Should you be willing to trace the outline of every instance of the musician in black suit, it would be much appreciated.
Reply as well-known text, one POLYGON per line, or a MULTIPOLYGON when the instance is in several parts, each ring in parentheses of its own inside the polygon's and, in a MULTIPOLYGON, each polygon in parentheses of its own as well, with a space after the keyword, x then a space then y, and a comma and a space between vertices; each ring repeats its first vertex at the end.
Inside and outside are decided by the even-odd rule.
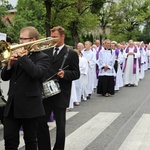
POLYGON ((56 74, 58 74, 52 78, 58 78, 61 90, 59 94, 52 96, 43 100, 44 108, 45 108, 46 116, 41 118, 39 121, 38 132, 38 149, 41 150, 50 150, 51 148, 50 138, 48 125, 47 124, 50 115, 52 111, 53 111, 56 123, 56 139, 55 144, 53 150, 64 150, 65 142, 65 134, 66 114, 66 108, 68 108, 70 100, 71 88, 72 80, 78 79, 80 75, 79 68, 79 59, 77 53, 74 51, 69 49, 69 54, 67 47, 64 43, 65 37, 65 29, 60 26, 58 26, 51 29, 51 37, 59 39, 53 42, 57 43, 56 47, 50 49, 44 52, 49 55, 50 59, 49 70, 45 76, 45 80, 46 79, 56 74), (60 69, 61 66, 65 55, 67 53, 68 53, 68 55, 64 64, 64 69, 60 69), (55 50, 57 47, 57 55, 55 59, 54 56, 53 56, 56 50, 55 50))
MULTIPOLYGON (((49 62, 49 56, 42 52, 35 52, 31 53, 27 50, 21 51, 16 49, 11 55, 8 63, 2 70, 1 76, 2 80, 6 81, 10 80, 10 83, 8 93, 8 98, 7 103, 5 107, 4 114, 4 130, 5 150, 17 150, 19 143, 19 131, 22 125, 24 133, 25 149, 28 150, 37 150, 37 135, 38 117, 45 115, 44 108, 42 102, 42 92, 43 88, 42 83, 42 78, 48 68, 49 62)), ((39 35, 38 30, 31 26, 21 29, 20 34, 20 44, 30 42, 38 39, 39 35)), ((39 47, 35 44, 32 49, 36 49, 39 47)), ((27 47, 25 45, 25 50, 27 47)))

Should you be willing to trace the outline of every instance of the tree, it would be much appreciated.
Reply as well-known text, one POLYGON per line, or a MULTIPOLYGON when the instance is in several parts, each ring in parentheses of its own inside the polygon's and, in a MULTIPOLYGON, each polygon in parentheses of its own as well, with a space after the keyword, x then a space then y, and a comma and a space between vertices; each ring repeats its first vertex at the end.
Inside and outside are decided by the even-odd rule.
POLYGON ((60 25, 64 27, 66 29, 67 35, 67 39, 66 43, 69 44, 69 42, 74 43, 73 45, 76 45, 79 40, 81 40, 81 35, 89 32, 97 23, 98 19, 96 15, 91 13, 91 8, 95 7, 94 6, 93 1, 97 1, 95 0, 43 0, 18 0, 17 8, 17 12, 15 17, 14 20, 15 23, 13 28, 9 28, 8 32, 15 41, 18 42, 17 40, 19 35, 19 32, 22 27, 29 26, 35 26, 41 34, 41 36, 49 36, 50 32, 50 28, 54 26, 60 25))
POLYGON ((94 28, 98 21, 98 17, 94 14, 92 14, 90 8, 92 3, 91 2, 93 1, 89 1, 79 0, 77 4, 75 5, 74 9, 70 9, 73 10, 74 17, 71 21, 69 25, 69 29, 72 37, 74 41, 74 46, 76 47, 78 42, 80 41, 78 40, 83 40, 79 37, 81 37, 81 35, 86 33, 86 34, 92 30, 94 28))
POLYGON ((1 11, 0 15, 0 19, 1 17, 0 22, 0 30, 1 28, 0 32, 2 32, 6 33, 7 28, 2 20, 2 19, 6 14, 6 10, 7 10, 4 6, 0 6, 0 13, 1 11))
POLYGON ((8 36, 8 28, 5 24, 3 20, 5 16, 6 16, 8 12, 6 11, 8 10, 5 4, 6 4, 5 1, 2 1, 2 5, 0 5, 0 13, 1 11, 0 15, 0 19, 1 17, 0 22, 0 30, 1 28, 0 32, 6 33, 8 36))
POLYGON ((144 28, 142 33, 141 34, 138 38, 137 40, 140 41, 144 41, 144 43, 148 43, 146 44, 150 43, 150 22, 147 22, 147 23, 144 28))
POLYGON ((46 36, 49 37, 50 36, 50 32, 49 30, 51 27, 51 23, 50 25, 51 21, 51 12, 52 4, 52 0, 45 0, 44 2, 46 10, 45 21, 45 22, 46 36))
POLYGON ((103 6, 106 1, 107 0, 93 0, 90 8, 91 9, 91 13, 98 14, 99 14, 99 12, 103 6))
POLYGON ((102 40, 103 42, 106 38, 106 30, 109 25, 110 28, 110 26, 111 12, 110 14, 111 10, 112 7, 113 3, 114 2, 108 2, 110 3, 107 2, 105 3, 104 4, 102 8, 101 8, 98 15, 99 15, 99 20, 100 24, 99 24, 101 28, 102 32, 102 40))
POLYGON ((0 0, 1 6, 6 7, 7 3, 8 5, 8 0, 0 0))
MULTIPOLYGON (((72 38, 74 42, 75 47, 79 40, 80 35, 86 28, 86 32, 94 26, 97 20, 97 16, 92 14, 90 9, 92 5, 94 8, 93 2, 92 0, 63 0, 65 1, 59 0, 51 0, 51 5, 49 5, 53 8, 48 8, 52 11, 50 12, 49 10, 49 12, 50 13, 45 16, 50 17, 46 19, 51 21, 51 27, 54 25, 61 25, 66 29, 68 30, 67 35, 71 35, 72 38), (63 21, 62 23, 62 19, 63 17, 63 21), (51 15, 52 14, 54 15, 51 15)), ((45 0, 48 2, 44 4, 46 4, 48 5, 49 0, 45 0)), ((50 24, 48 25, 47 23, 47 28, 49 28, 50 24)))
POLYGON ((121 1, 117 1, 114 5, 111 12, 111 22, 112 30, 111 35, 112 39, 114 37, 123 37, 125 41, 126 40, 132 39, 135 40, 137 39, 138 35, 137 31, 139 31, 139 26, 145 22, 150 17, 150 13, 149 9, 150 1, 148 0, 141 0, 143 1, 135 0, 119 0, 121 1))
POLYGON ((2 6, 8 9, 8 10, 13 9, 13 6, 7 1, 9 0, 0 0, 1 6, 2 6))
POLYGON ((111 1, 103 0, 93 0, 90 9, 91 7, 91 12, 96 15, 97 15, 98 19, 98 23, 95 26, 92 31, 91 31, 94 37, 94 41, 96 38, 101 40, 101 43, 104 39, 105 41, 106 35, 106 29, 110 26, 109 22, 110 24, 110 18, 111 4, 114 3, 110 0, 111 1))
POLYGON ((45 30, 44 26, 45 18, 45 13, 44 4, 42 3, 40 3, 36 0, 18 0, 17 8, 17 12, 14 18, 14 27, 9 31, 14 35, 12 35, 14 40, 17 42, 18 42, 18 38, 20 29, 26 26, 32 26, 36 27, 41 35, 41 37, 45 36, 45 30))

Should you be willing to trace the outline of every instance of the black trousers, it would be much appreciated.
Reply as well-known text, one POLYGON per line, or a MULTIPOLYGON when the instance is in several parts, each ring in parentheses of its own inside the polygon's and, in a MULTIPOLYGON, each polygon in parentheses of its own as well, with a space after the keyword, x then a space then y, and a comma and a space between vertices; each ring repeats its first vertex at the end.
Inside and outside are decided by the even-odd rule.
POLYGON ((65 144, 65 133, 66 117, 66 108, 60 108, 52 105, 48 99, 44 100, 44 105, 46 116, 42 117, 39 119, 38 128, 38 150, 51 150, 51 146, 50 137, 49 128, 47 124, 48 121, 51 113, 53 111, 56 123, 56 139, 55 144, 53 150, 64 150, 65 144))
POLYGON ((17 119, 10 117, 5 117, 4 120, 4 134, 5 146, 5 150, 18 150, 19 142, 19 132, 21 127, 23 127, 24 136, 25 146, 25 150, 37 150, 37 132, 38 122, 38 118, 22 119, 17 119))
POLYGON ((3 106, 1 107, 0 105, 0 120, 3 125, 3 123, 4 115, 3 117, 5 106, 3 106))

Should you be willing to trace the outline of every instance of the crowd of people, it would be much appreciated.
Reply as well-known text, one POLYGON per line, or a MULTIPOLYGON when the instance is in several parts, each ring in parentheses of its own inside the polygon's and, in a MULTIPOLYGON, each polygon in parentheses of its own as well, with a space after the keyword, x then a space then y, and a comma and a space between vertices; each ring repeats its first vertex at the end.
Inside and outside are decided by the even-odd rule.
MULTIPOLYGON (((150 69, 150 44, 146 44, 143 42, 135 42, 132 40, 125 42, 118 43, 107 39, 101 44, 98 38, 93 44, 89 41, 81 42, 76 45, 76 50, 65 44, 65 29, 59 25, 50 29, 50 33, 53 40, 54 47, 46 48, 45 51, 40 51, 38 45, 34 43, 32 49, 37 50, 36 52, 31 52, 28 48, 28 46, 23 46, 23 52, 19 49, 13 50, 7 63, 2 67, 1 78, 4 81, 9 81, 8 97, 4 111, 4 121, 2 122, 4 126, 4 145, 6 150, 14 150, 18 149, 19 143, 19 133, 21 128, 24 132, 25 150, 51 150, 51 146, 53 150, 64 150, 65 144, 65 136, 66 112, 75 106, 79 106, 82 101, 86 101, 91 98, 91 96, 94 92, 102 96, 108 97, 115 94, 122 86, 138 86, 139 80, 144 78, 146 70, 150 69), (47 81, 51 77, 55 80, 57 79, 61 90, 58 94, 44 98, 43 97, 43 82, 47 81), (55 119, 56 125, 56 140, 54 146, 51 145, 50 133, 48 124, 46 123, 50 120, 50 116, 55 119)), ((35 27, 29 26, 21 29, 19 38, 20 44, 32 42, 39 39, 39 32, 35 27)))
POLYGON ((106 97, 113 95, 118 91, 124 86, 130 86, 128 87, 138 86, 139 81, 143 79, 145 75, 146 70, 150 69, 150 43, 146 45, 143 41, 137 42, 130 40, 126 42, 124 41, 119 43, 115 41, 113 41, 106 39, 101 45, 100 40, 96 40, 92 44, 89 40, 84 43, 78 43, 76 51, 78 52, 79 58, 80 78, 72 82, 72 88, 69 108, 66 110, 68 111, 76 106, 80 105, 81 101, 85 101, 90 98, 91 94, 96 93, 106 97))

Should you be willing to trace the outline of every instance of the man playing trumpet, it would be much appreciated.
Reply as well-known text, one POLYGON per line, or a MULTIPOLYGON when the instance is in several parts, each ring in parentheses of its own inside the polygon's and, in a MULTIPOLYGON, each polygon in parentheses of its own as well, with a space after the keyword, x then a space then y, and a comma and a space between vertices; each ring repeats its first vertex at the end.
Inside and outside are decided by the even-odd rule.
MULTIPOLYGON (((2 70, 1 76, 2 80, 6 81, 10 80, 10 83, 8 93, 8 98, 6 106, 4 112, 4 130, 5 150, 17 150, 19 145, 19 132, 22 125, 24 133, 25 149, 28 150, 37 150, 37 134, 38 118, 44 115, 44 109, 42 103, 42 92, 43 88, 42 83, 42 78, 45 72, 49 66, 49 59, 48 55, 42 52, 36 52, 30 53, 30 51, 26 50, 27 47, 24 46, 25 50, 21 51, 19 50, 15 50, 12 52, 8 63, 2 70)), ((32 41, 38 40, 39 34, 36 28, 29 26, 21 29, 20 34, 20 44, 26 43, 32 41)), ((37 50, 37 45, 34 45, 33 48, 37 50)))

